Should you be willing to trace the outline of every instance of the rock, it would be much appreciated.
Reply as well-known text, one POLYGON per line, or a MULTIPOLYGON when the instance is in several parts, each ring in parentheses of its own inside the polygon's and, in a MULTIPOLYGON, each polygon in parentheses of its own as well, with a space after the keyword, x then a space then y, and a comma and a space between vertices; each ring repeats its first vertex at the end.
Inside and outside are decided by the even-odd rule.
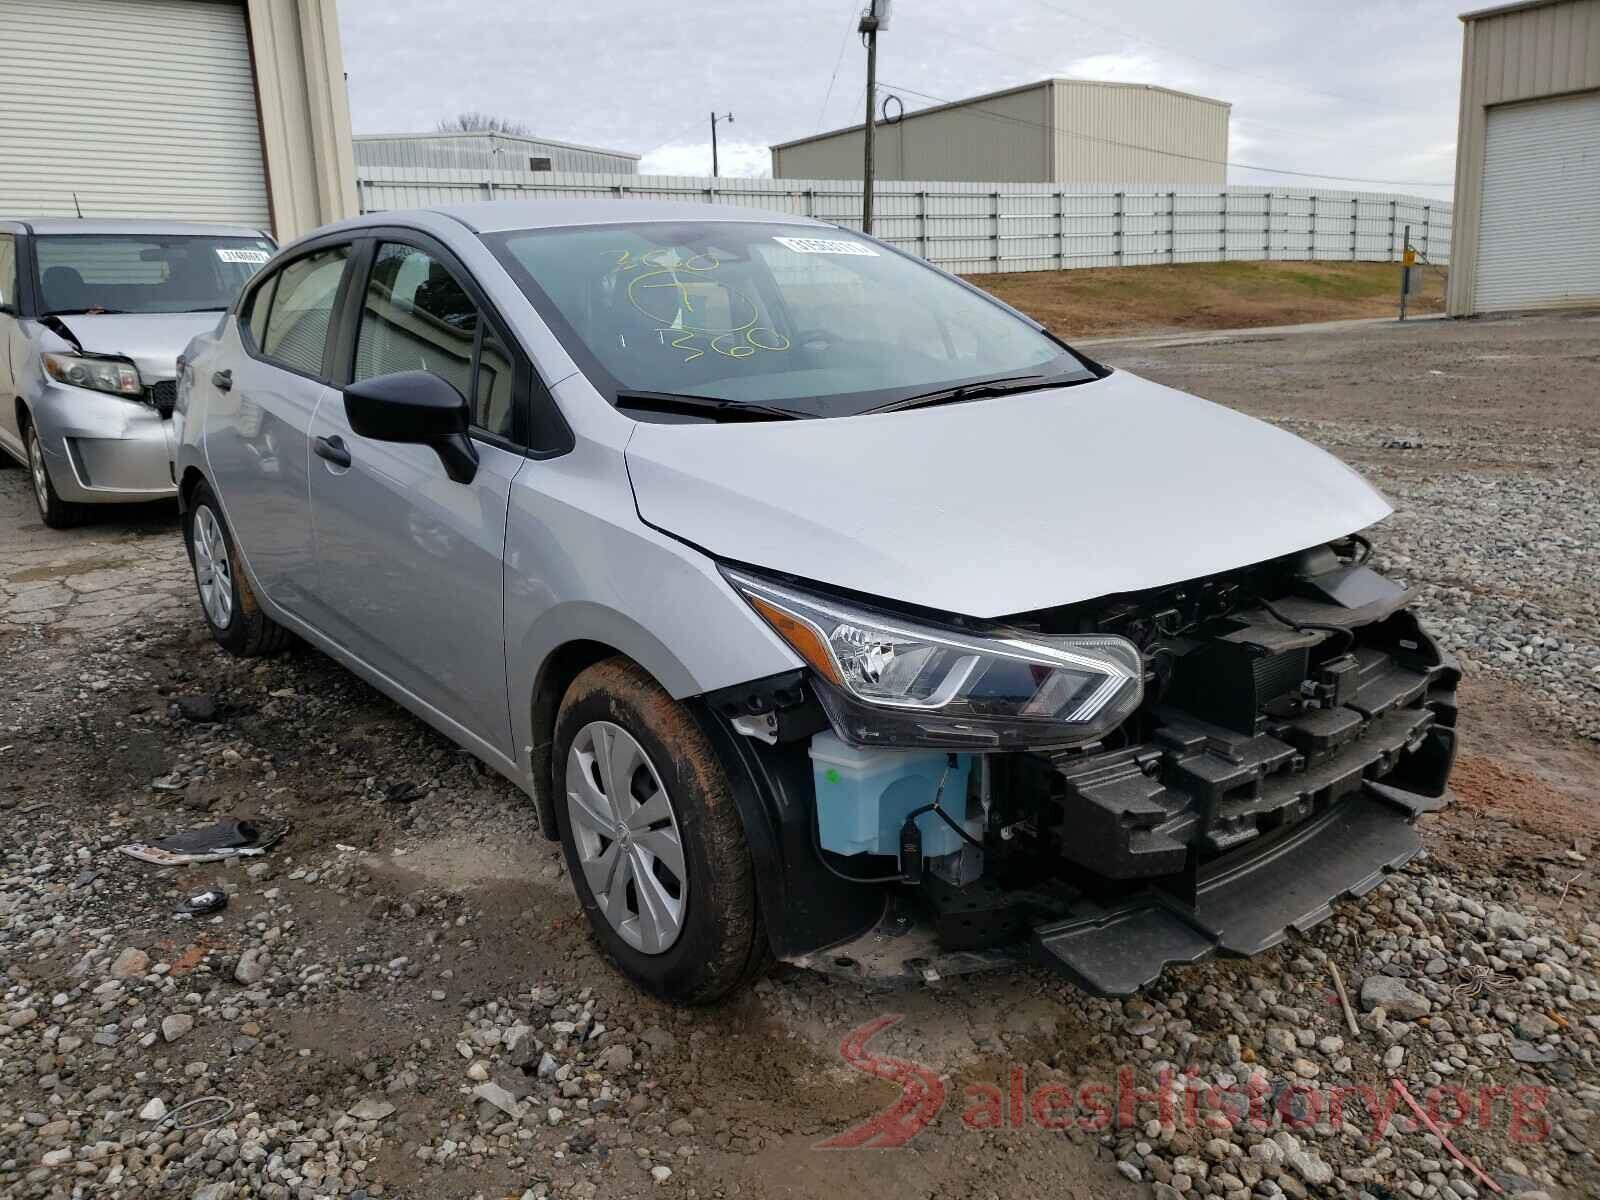
POLYGON ((193 1028, 195 1022, 193 1016, 179 1013, 166 1016, 161 1023, 161 1033, 166 1042, 173 1042, 188 1034, 193 1028))
POLYGON ((670 1053, 676 1046, 676 1039, 674 1035, 658 1026, 652 1026, 644 1031, 640 1036, 640 1040, 654 1052, 661 1054, 670 1053))
POLYGON ((189 721, 197 723, 211 723, 217 720, 219 707, 214 697, 210 695, 190 695, 176 698, 175 703, 180 716, 189 721))
POLYGON ((38 1017, 37 1010, 29 1006, 13 1012, 6 1021, 11 1029, 20 1029, 32 1024, 38 1017))
POLYGON ((1137 1183, 1142 1180, 1142 1174, 1138 1166, 1127 1160, 1117 1162, 1116 1170, 1131 1182, 1137 1183))
POLYGON ((653 1166, 650 1172, 653 1180, 657 1185, 665 1183, 671 1177, 673 1173, 670 1168, 664 1165, 653 1166))
POLYGON ((677 1118, 666 1127, 669 1135, 682 1138, 692 1137, 695 1131, 692 1123, 685 1118, 677 1118))
POLYGON ((1410 988, 1403 980, 1383 975, 1372 975, 1362 983, 1360 1002, 1364 1010, 1369 1012, 1382 1006, 1391 1016, 1406 1020, 1417 1020, 1427 1015, 1432 1008, 1427 998, 1410 988))
POLYGON ((471 1094, 478 1099, 483 1100, 513 1119, 520 1119, 523 1113, 523 1107, 507 1089, 493 1082, 483 1082, 473 1089, 471 1094))
POLYGON ((108 972, 114 979, 125 980, 141 977, 147 973, 149 966, 149 956, 145 951, 130 947, 123 950, 112 964, 108 972))
POLYGON ((615 1044, 607 1047, 601 1052, 596 1061, 599 1069, 609 1071, 619 1071, 627 1069, 633 1065, 633 1055, 631 1050, 627 1045, 615 1044))
POLYGON ((1488 912, 1485 923, 1489 931, 1494 934, 1519 940, 1526 940, 1529 930, 1529 922, 1527 917, 1519 913, 1495 907, 1488 912))
POLYGON ((245 951, 241 956, 235 968, 234 977, 239 984, 249 985, 258 983, 266 976, 267 956, 263 950, 254 947, 245 951))
POLYGON ((396 1106, 388 1101, 376 1096, 367 1096, 359 1100, 346 1110, 348 1115, 358 1120, 367 1121, 380 1121, 392 1115, 396 1110, 396 1106))
POLYGON ((73 1154, 71 1148, 59 1148, 45 1153, 41 1158, 41 1164, 46 1167, 54 1167, 67 1164, 72 1160, 73 1154))
POLYGON ((140 1110, 138 1115, 142 1121, 159 1121, 167 1115, 168 1109, 162 1098, 156 1097, 147 1102, 140 1110))
POLYGON ((1553 1020, 1537 1012, 1530 1012, 1521 1015, 1516 1024, 1517 1033, 1524 1039, 1530 1042, 1535 1042, 1555 1032, 1560 1028, 1553 1020))
POLYGON ((1285 1152, 1285 1161, 1307 1184, 1317 1187, 1330 1183, 1334 1176, 1334 1169, 1314 1153, 1303 1149, 1297 1149, 1285 1152))

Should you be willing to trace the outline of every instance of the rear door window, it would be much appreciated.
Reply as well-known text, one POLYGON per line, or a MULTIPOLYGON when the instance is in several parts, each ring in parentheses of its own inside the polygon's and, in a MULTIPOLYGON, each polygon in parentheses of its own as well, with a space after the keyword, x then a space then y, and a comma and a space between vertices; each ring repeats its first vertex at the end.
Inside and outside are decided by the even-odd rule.
MULTIPOLYGON (((330 323, 343 272, 351 251, 347 245, 312 252, 286 265, 266 287, 275 288, 259 341, 262 354, 271 361, 300 373, 316 377, 325 376, 325 357, 330 323)), ((252 309, 251 324, 254 328, 257 313, 252 309)), ((259 292, 255 301, 259 306, 262 296, 259 292)))

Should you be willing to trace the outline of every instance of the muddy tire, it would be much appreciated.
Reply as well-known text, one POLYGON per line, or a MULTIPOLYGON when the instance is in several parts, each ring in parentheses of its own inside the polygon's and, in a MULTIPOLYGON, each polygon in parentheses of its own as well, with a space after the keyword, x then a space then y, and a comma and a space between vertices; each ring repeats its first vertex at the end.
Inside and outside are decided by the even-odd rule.
POLYGON ((183 522, 185 540, 195 577, 202 613, 217 643, 236 657, 259 657, 277 652, 287 644, 290 634, 262 612, 245 575, 218 502, 207 484, 199 483, 192 494, 183 522))
POLYGON ((758 912, 751 859, 725 768, 689 710, 672 699, 640 666, 616 657, 588 668, 570 685, 557 715, 552 760, 554 811, 570 874, 597 941, 615 966, 644 990, 676 1004, 706 1004, 730 994, 754 979, 766 965, 766 940, 758 912))
POLYGON ((37 434, 30 421, 26 421, 21 430, 35 503, 44 524, 53 529, 67 529, 83 523, 92 514, 93 506, 63 500, 57 492, 37 434))

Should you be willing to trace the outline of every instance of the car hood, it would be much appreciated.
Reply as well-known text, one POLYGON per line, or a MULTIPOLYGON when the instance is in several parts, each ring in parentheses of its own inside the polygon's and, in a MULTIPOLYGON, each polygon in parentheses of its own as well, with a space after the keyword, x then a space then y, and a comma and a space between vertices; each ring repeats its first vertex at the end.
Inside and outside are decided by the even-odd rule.
POLYGON ((176 378, 176 359, 193 337, 216 327, 224 313, 214 311, 201 313, 73 315, 55 318, 70 329, 86 351, 129 357, 134 362, 145 382, 176 378))
POLYGON ((1349 467, 1301 438, 1242 414, 1120 371, 1094 382, 966 403, 847 418, 710 425, 638 423, 625 453, 642 520, 721 557, 896 601, 987 618, 1179 582, 1318 545, 1368 526, 1392 511, 1382 497, 1349 467))

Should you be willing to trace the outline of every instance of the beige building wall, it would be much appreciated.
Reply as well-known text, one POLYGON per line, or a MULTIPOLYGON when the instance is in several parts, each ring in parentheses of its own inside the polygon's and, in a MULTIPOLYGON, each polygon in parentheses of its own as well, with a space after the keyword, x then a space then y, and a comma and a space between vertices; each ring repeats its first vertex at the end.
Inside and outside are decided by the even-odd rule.
MULTIPOLYGON (((941 106, 891 123, 876 124, 875 173, 878 180, 980 180, 1002 182, 1051 182, 1051 127, 1054 112, 1049 81, 983 98, 982 103, 941 106)), ((772 149, 774 178, 862 179, 864 126, 858 126, 772 149)))
POLYGON ((350 120, 338 28, 336 0, 247 0, 249 31, 274 232, 283 243, 324 224, 358 214, 350 120))
MULTIPOLYGON (((906 180, 1075 183, 1136 182, 1224 185, 1230 105, 1147 85, 1108 84, 1057 79, 931 108, 876 127, 876 174, 880 181, 906 180)), ((858 126, 771 148, 774 178, 861 179, 864 126, 858 126)))
POLYGON ((1600 0, 1534 0, 1528 3, 1464 15, 1463 60, 1455 185, 1455 206, 1447 310, 1454 317, 1471 314, 1476 286, 1487 110, 1492 106, 1600 89, 1600 0))
POLYGON ((1055 79, 1056 149, 1055 181, 1183 184, 1225 186, 1231 105, 1143 84, 1103 84, 1055 79))

